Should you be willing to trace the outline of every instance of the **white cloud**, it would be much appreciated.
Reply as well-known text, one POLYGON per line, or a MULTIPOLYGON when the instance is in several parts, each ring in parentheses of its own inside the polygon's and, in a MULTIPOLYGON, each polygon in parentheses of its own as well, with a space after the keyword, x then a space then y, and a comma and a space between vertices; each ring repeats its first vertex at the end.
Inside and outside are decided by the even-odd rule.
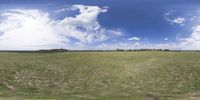
POLYGON ((103 43, 99 45, 98 44, 98 49, 108 50, 119 49, 117 48, 122 49, 126 49, 124 50, 133 49, 169 49, 174 50, 181 49, 181 47, 180 49, 178 45, 180 44, 174 43, 166 43, 156 44, 148 43, 132 42, 120 42, 118 43, 109 43, 105 44, 107 43, 103 43))
POLYGON ((97 49, 106 50, 121 49, 127 49, 125 50, 130 49, 137 49, 143 46, 138 42, 131 43, 129 42, 119 42, 117 43, 102 43, 97 46, 97 49))
POLYGON ((5 18, 1 19, 0 20, 0 32, 3 33, 0 37, 0 49, 7 49, 11 50, 18 49, 41 49, 56 48, 65 47, 69 49, 72 47, 76 46, 76 48, 78 44, 84 45, 82 44, 90 44, 92 43, 104 41, 108 39, 113 37, 122 35, 122 31, 115 29, 116 30, 107 29, 101 26, 97 20, 99 13, 102 13, 107 12, 107 8, 101 8, 97 6, 72 5, 74 6, 72 7, 79 9, 80 13, 74 17, 65 17, 64 19, 56 20, 50 18, 48 13, 35 9, 10 9, 3 11, 0 15, 5 18))
POLYGON ((137 37, 130 37, 132 38, 128 38, 128 40, 133 41, 139 41, 141 39, 137 37))
POLYGON ((71 6, 67 6, 65 7, 54 11, 55 13, 59 13, 67 11, 74 11, 78 10, 78 8, 71 6))
POLYGON ((13 10, 8 10, 4 13, 0 14, 5 17, 6 17, 6 20, 1 21, 0 26, 0 31, 4 33, 0 37, 0 49, 22 49, 20 48, 27 49, 34 49, 37 47, 39 48, 43 46, 48 46, 49 44, 54 45, 62 44, 63 36, 62 38, 59 34, 55 34, 55 30, 51 27, 53 27, 47 13, 43 13, 38 10, 28 10, 14 9, 16 10, 11 9, 13 10))
MULTIPOLYGON (((108 7, 101 8, 96 6, 73 5, 72 8, 80 11, 80 13, 74 17, 66 17, 58 20, 50 18, 49 13, 36 9, 11 9, 5 10, 0 13, 1 18, 0 21, 0 48, 1 50, 5 49, 10 50, 17 50, 15 49, 21 50, 25 49, 28 50, 58 48, 63 47, 69 49, 85 49, 89 48, 96 49, 114 49, 118 48, 129 49, 136 49, 147 48, 154 49, 152 48, 161 49, 186 49, 191 50, 200 49, 200 25, 196 26, 190 36, 186 38, 181 38, 178 42, 170 43, 159 44, 143 43, 139 42, 140 38, 136 37, 132 37, 128 38, 129 41, 122 42, 116 41, 116 37, 124 35, 122 31, 118 29, 107 29, 101 26, 98 21, 97 18, 99 14, 107 12, 108 7), (103 42, 110 39, 117 43, 105 43, 103 42), (95 43, 100 44, 95 46, 95 43)), ((178 17, 174 19, 166 19, 173 24, 184 25, 186 20, 182 17, 178 17)), ((61 11, 68 11, 65 8, 61 11)), ((164 40, 168 40, 168 38, 164 38, 164 40)), ((166 14, 167 16, 171 14, 166 14)))
POLYGON ((174 12, 172 11, 173 12, 169 12, 165 13, 164 17, 166 21, 170 22, 170 24, 177 24, 182 26, 185 25, 186 19, 182 17, 177 17, 175 18, 172 16, 174 12))
POLYGON ((192 33, 189 37, 185 38, 183 38, 180 40, 180 44, 179 45, 182 49, 193 50, 200 50, 200 25, 199 25, 195 27, 192 33))
POLYGON ((179 25, 184 25, 185 20, 186 22, 185 18, 178 17, 172 21, 174 22, 172 23, 181 24, 179 25))
POLYGON ((171 23, 172 24, 176 24, 184 26, 183 25, 185 24, 186 20, 185 18, 179 17, 172 19, 166 17, 165 19, 171 23))
POLYGON ((164 38, 165 41, 169 40, 167 39, 169 38, 164 38))
MULTIPOLYGON (((183 38, 178 38, 176 42, 166 43, 157 43, 153 44, 155 43, 142 42, 136 41, 138 42, 131 41, 133 42, 128 41, 130 42, 123 42, 109 43, 105 44, 105 43, 99 45, 98 48, 101 49, 118 49, 116 48, 125 49, 163 49, 180 50, 200 50, 200 25, 195 26, 197 27, 193 27, 193 31, 190 35, 189 37, 183 38)), ((134 38, 130 38, 129 40, 135 40, 134 38)), ((164 38, 164 40, 168 41, 168 38, 164 38)))

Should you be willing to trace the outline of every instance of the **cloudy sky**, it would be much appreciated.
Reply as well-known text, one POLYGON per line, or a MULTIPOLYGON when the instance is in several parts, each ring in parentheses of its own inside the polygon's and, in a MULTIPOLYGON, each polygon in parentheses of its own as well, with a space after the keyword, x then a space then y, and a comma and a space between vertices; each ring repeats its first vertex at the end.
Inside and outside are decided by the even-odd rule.
POLYGON ((200 0, 86 0, 15 0, 0 0, 0 50, 31 50, 46 49, 61 48, 77 50, 88 49, 114 49, 118 48, 129 49, 151 48, 192 50, 200 50, 200 0))

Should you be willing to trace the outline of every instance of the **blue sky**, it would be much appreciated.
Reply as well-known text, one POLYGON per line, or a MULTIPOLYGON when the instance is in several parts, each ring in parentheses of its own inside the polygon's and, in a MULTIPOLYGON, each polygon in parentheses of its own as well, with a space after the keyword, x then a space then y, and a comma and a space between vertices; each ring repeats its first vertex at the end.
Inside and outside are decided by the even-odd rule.
POLYGON ((120 48, 129 49, 150 48, 173 49, 191 49, 193 50, 200 49, 200 0, 127 0, 57 0, 17 0, 0 0, 0 50, 22 50, 26 49, 30 50, 41 49, 62 48, 71 49, 113 49, 120 48))

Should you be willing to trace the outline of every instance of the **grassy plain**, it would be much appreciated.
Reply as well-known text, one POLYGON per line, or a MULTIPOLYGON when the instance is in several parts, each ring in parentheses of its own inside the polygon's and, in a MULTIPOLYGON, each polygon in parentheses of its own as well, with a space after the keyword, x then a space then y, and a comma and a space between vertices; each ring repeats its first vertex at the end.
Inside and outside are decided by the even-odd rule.
POLYGON ((200 100, 200 52, 171 52, 149 51, 143 51, 141 52, 74 52, 52 53, 28 53, 0 52, 0 100, 200 100))

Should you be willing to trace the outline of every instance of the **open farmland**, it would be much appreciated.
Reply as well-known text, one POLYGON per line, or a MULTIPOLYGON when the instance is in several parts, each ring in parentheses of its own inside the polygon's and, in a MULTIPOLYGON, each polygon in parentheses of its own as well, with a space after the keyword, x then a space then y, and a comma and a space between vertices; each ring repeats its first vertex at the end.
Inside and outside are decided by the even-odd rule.
POLYGON ((0 100, 200 100, 200 52, 170 52, 148 51, 144 51, 142 52, 80 52, 34 53, 28 53, 0 52, 0 100))

